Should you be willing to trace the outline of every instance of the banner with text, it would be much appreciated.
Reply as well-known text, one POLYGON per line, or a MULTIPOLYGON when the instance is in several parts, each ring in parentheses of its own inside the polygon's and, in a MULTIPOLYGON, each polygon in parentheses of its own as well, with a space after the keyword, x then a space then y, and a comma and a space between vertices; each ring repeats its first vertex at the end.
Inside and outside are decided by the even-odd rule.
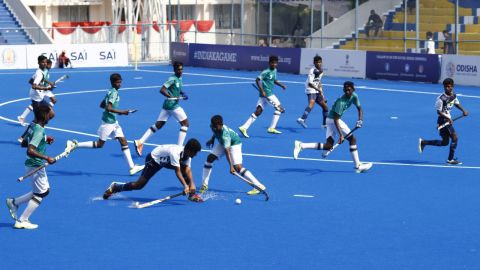
POLYGON ((278 72, 295 73, 299 73, 300 57, 301 50, 296 48, 279 48, 263 47, 241 46, 218 45, 204 44, 190 44, 189 49, 190 61, 190 65, 213 68, 251 70, 262 70, 268 67, 269 55, 275 55, 279 57, 278 68, 278 72))
POLYGON ((321 49, 301 49, 300 74, 307 74, 313 65, 313 58, 317 55, 322 56, 322 67, 326 76, 357 78, 365 78, 366 72, 366 52, 364 51, 341 50, 321 49))
POLYGON ((366 78, 377 79, 400 80, 409 81, 430 82, 437 83, 440 77, 440 60, 439 55, 429 54, 400 53, 382 52, 367 52, 366 74, 366 78))
POLYGON ((27 69, 26 46, 24 45, 11 45, 9 46, 0 46, 0 55, 1 59, 0 64, 0 69, 27 69))
POLYGON ((59 44, 37 45, 27 45, 27 68, 38 68, 37 57, 40 55, 44 55, 53 62, 53 66, 57 68, 57 60, 62 51, 65 51, 67 56, 70 60, 74 68, 81 67, 97 67, 120 66, 128 66, 128 51, 126 43, 96 43, 94 44, 59 44))
POLYGON ((182 62, 185 65, 189 65, 189 47, 188 43, 185 43, 173 42, 171 43, 170 44, 170 59, 172 63, 176 61, 182 62))
POLYGON ((448 55, 442 55, 442 67, 441 78, 442 82, 446 77, 452 78, 455 82, 455 84, 479 86, 480 84, 480 75, 479 71, 480 65, 480 56, 470 56, 448 55))

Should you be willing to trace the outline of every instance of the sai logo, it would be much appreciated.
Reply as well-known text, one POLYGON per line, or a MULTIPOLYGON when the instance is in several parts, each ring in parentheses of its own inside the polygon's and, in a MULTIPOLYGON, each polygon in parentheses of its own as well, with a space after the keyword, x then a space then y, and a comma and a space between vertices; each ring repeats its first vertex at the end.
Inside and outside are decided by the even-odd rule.
POLYGON ((390 69, 390 64, 387 62, 386 62, 384 68, 386 72, 387 70, 387 73, 390 69))
POLYGON ((407 64, 405 64, 404 69, 404 70, 407 74, 410 70, 410 66, 407 62, 407 64))
POLYGON ((2 52, 2 63, 6 65, 11 65, 15 64, 15 51, 9 47, 2 52))
POLYGON ((349 65, 349 54, 346 54, 345 59, 345 65, 349 65))
POLYGON ((421 75, 424 71, 424 67, 423 64, 420 64, 418 68, 418 71, 421 75))
POLYGON ((448 62, 446 66, 447 77, 454 77, 456 68, 456 65, 452 62, 448 62))

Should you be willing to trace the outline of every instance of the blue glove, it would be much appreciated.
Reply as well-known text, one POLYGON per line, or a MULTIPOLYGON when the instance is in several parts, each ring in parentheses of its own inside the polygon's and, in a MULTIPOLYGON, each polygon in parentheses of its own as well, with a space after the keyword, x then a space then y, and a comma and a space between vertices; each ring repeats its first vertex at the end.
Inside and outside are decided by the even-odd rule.
POLYGON ((185 92, 181 92, 181 96, 183 100, 188 100, 189 97, 188 96, 185 92))

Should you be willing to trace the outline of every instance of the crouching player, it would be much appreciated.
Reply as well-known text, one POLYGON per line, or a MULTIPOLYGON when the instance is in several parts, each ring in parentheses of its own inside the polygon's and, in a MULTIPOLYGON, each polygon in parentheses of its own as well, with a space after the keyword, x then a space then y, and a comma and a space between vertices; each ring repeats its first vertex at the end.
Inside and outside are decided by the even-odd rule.
MULTIPOLYGON (((32 214, 39 206, 42 201, 49 193, 49 184, 45 167, 32 175, 32 191, 15 198, 7 198, 6 203, 12 217, 15 221, 14 228, 21 229, 35 229, 39 226, 30 222, 29 219, 32 214), (27 202, 27 206, 21 216, 17 220, 17 211, 19 206, 27 202)), ((45 126, 52 117, 53 119, 53 112, 49 106, 45 104, 41 104, 34 110, 35 120, 25 137, 28 144, 27 153, 27 159, 25 163, 26 174, 27 173, 43 165, 44 161, 46 161, 50 164, 54 164, 56 160, 46 154, 46 145, 48 142, 45 132, 45 126)))
MULTIPOLYGON (((213 162, 225 154, 232 174, 238 173, 255 185, 265 191, 265 186, 259 182, 251 172, 242 167, 242 153, 241 146, 242 146, 239 135, 233 130, 223 124, 223 119, 220 115, 216 115, 211 118, 211 123, 210 127, 214 134, 210 140, 206 143, 208 147, 213 147, 215 138, 218 140, 219 144, 216 145, 208 156, 204 166, 202 177, 202 185, 199 193, 203 193, 207 191, 210 177, 212 170, 212 166, 213 162)), ((249 195, 256 195, 261 192, 255 188, 246 193, 249 195)))
MULTIPOLYGON (((344 94, 336 100, 331 109, 326 120, 327 129, 326 130, 326 135, 327 141, 325 144, 319 143, 303 143, 300 141, 295 141, 294 148, 294 154, 293 152, 294 159, 297 159, 300 152, 304 149, 329 150, 334 146, 334 140, 337 136, 339 137, 338 142, 340 144, 345 140, 344 136, 350 132, 349 128, 341 119, 341 117, 346 110, 353 104, 355 105, 358 111, 358 120, 355 127, 360 128, 362 125, 363 113, 358 96, 354 91, 355 91, 353 82, 346 81, 343 88, 344 94)), ((372 167, 372 163, 360 163, 356 142, 356 138, 352 135, 346 139, 350 142, 350 150, 355 167, 355 171, 358 173, 366 171, 372 167)))
MULTIPOLYGON (((149 181, 160 169, 165 168, 174 170, 177 177, 181 184, 183 185, 184 193, 192 195, 195 194, 196 189, 191 170, 191 159, 201 150, 201 146, 198 140, 194 139, 190 139, 185 146, 182 146, 173 144, 161 145, 155 148, 145 159, 145 167, 141 175, 137 181, 128 183, 112 182, 104 193, 103 198, 107 199, 113 194, 125 191, 138 190, 142 189, 149 181)), ((189 199, 195 201, 200 201, 200 196, 190 196, 189 199)))

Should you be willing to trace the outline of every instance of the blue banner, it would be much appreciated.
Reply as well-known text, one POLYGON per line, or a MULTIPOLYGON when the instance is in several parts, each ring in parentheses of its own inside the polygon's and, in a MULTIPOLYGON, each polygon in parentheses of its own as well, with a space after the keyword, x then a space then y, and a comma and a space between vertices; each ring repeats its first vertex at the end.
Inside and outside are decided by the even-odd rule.
POLYGON ((185 65, 189 65, 189 45, 186 43, 172 42, 170 45, 170 58, 172 62, 172 63, 176 61, 182 62, 185 65))
POLYGON ((366 77, 372 79, 380 79, 397 80, 412 81, 437 83, 440 78, 441 68, 439 55, 431 54, 398 53, 385 52, 367 52, 366 77))
POLYGON ((190 44, 189 49, 190 61, 190 65, 203 67, 227 69, 252 70, 262 70, 268 67, 268 60, 270 55, 275 55, 279 57, 278 70, 280 72, 293 73, 299 73, 300 65, 300 58, 301 50, 296 48, 277 48, 267 47, 245 46, 216 45, 204 44, 190 44))

